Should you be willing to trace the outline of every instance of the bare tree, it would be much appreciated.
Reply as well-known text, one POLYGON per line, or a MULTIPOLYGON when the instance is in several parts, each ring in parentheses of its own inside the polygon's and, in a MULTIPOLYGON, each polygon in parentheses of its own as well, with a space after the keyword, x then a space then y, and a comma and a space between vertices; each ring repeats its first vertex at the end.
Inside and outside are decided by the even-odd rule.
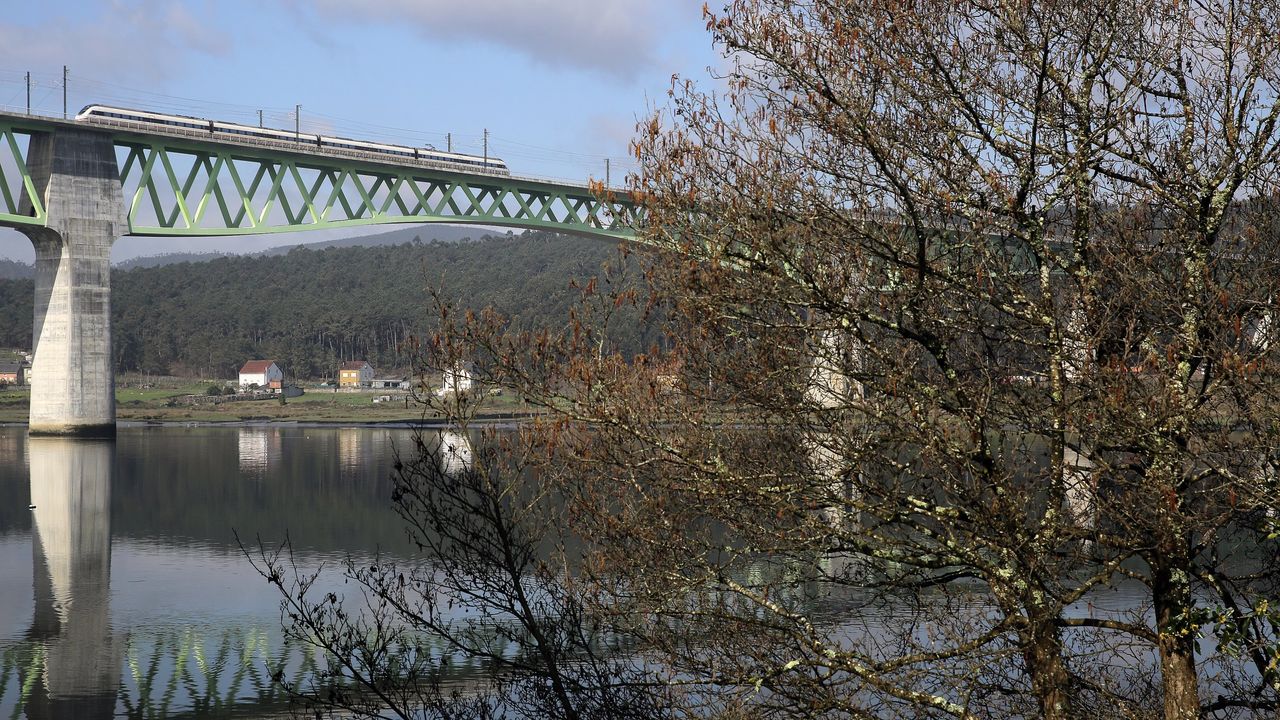
MULTIPOLYGON (((730 65, 714 91, 677 80, 668 106, 640 128, 635 196, 647 207, 642 243, 652 297, 638 297, 609 274, 588 285, 562 332, 513 333, 494 312, 447 316, 428 354, 437 368, 468 358, 483 381, 511 387, 544 416, 520 428, 516 469, 399 496, 430 557, 453 558, 411 583, 419 600, 406 601, 380 568, 358 576, 388 612, 528 679, 537 710, 615 716, 630 712, 735 717, 1244 717, 1280 711, 1280 592, 1274 299, 1280 289, 1275 237, 1280 69, 1280 13, 1266 2, 1021 2, 734 0, 706 21, 730 65), (439 587, 515 619, 523 651, 519 663, 415 604, 439 587), (618 307, 642 305, 670 323, 670 342, 641 357, 622 357, 609 339, 618 307), (533 549, 541 536, 574 561, 546 565, 533 549), (596 655, 602 637, 627 639, 621 650, 596 655)), ((316 603, 306 632, 347 626, 316 603)))
POLYGON ((598 606, 623 615, 676 681, 704 683, 702 700, 776 714, 1201 717, 1276 711, 1279 694, 1276 597, 1276 379, 1270 350, 1277 282, 1274 242, 1280 19, 1269 2, 986 3, 735 0, 707 23, 731 63, 719 92, 677 80, 670 105, 644 126, 635 148, 644 170, 634 189, 649 209, 644 241, 663 253, 650 269, 657 299, 672 315, 674 350, 632 360, 602 352, 610 307, 631 299, 602 289, 562 336, 503 337, 501 319, 480 319, 456 336, 504 381, 564 420, 545 441, 559 460, 546 470, 576 504, 577 533, 597 539, 598 606))
POLYGON ((519 433, 497 440, 491 433, 469 431, 467 402, 453 397, 439 404, 458 423, 446 432, 419 431, 396 464, 393 503, 419 553, 415 558, 377 556, 367 563, 347 559, 340 586, 332 575, 300 572, 288 545, 246 553, 257 570, 282 593, 282 622, 288 639, 314 649, 322 660, 321 671, 291 682, 278 672, 274 679, 310 712, 339 717, 461 718, 542 717, 575 720, 660 716, 666 692, 645 683, 624 641, 606 622, 587 613, 571 575, 572 550, 556 532, 562 505, 526 473, 519 433))

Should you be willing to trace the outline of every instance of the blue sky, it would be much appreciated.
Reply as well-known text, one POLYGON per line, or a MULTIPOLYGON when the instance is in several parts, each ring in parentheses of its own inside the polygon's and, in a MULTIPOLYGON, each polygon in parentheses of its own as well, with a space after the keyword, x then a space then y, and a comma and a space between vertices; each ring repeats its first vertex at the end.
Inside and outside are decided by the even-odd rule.
MULTIPOLYGON (((256 123, 258 109, 269 126, 292 127, 294 106, 300 104, 302 129, 444 147, 446 133, 452 133, 455 149, 479 151, 483 130, 489 131, 491 153, 504 158, 515 173, 582 180, 603 176, 605 159, 610 157, 615 179, 633 167, 626 151, 636 121, 664 101, 673 74, 700 79, 721 63, 706 34, 699 0, 49 0, 11 3, 0 26, 0 105, 20 109, 25 105, 25 72, 32 72, 34 111, 62 114, 62 65, 69 66, 68 103, 72 112, 95 101, 256 123)), ((318 233, 271 238, 209 241, 121 240, 114 258, 190 249, 254 250, 274 244, 326 239, 318 233)), ((6 232, 0 235, 0 255, 29 261, 32 255, 24 237, 6 232)))

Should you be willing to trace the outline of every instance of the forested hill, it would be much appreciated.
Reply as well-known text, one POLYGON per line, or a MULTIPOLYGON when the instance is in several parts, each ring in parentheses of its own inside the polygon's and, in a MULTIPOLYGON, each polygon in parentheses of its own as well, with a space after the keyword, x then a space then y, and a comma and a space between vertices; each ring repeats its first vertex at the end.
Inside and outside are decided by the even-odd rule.
MULTIPOLYGON (((439 225, 435 226, 415 226, 325 241, 312 241, 290 245, 284 245, 253 253, 242 253, 211 251, 201 252, 175 252, 135 257, 112 264, 118 270, 127 270, 187 262, 205 262, 220 257, 233 257, 237 255, 271 256, 288 254, 299 247, 317 251, 333 247, 366 247, 403 244, 408 242, 431 241, 451 242, 468 241, 483 234, 477 227, 439 225)), ((24 268, 25 274, 6 274, 6 266, 0 260, 0 277, 32 277, 33 267, 14 263, 15 272, 21 273, 24 268)), ((306 239, 306 234, 298 237, 306 239)))
POLYGON ((6 259, 0 258, 0 279, 31 279, 34 275, 34 266, 29 264, 21 263, 6 259))
MULTIPOLYGON (((430 333, 437 318, 428 289, 434 287, 463 306, 478 308, 491 304, 521 328, 564 327, 569 307, 579 295, 569 283, 601 274, 601 265, 618 254, 614 243, 537 232, 460 243, 408 243, 394 246, 299 249, 274 257, 230 257, 114 272, 112 297, 115 357, 118 371, 230 378, 247 358, 272 358, 281 362, 290 377, 331 377, 342 359, 369 359, 380 371, 406 367, 409 361, 397 349, 409 335, 430 333)), ((0 346, 30 348, 33 290, 31 280, 0 280, 0 302, 6 311, 0 321, 0 346)), ((624 352, 642 352, 655 341, 655 330, 641 326, 637 312, 623 313, 617 339, 624 352)))

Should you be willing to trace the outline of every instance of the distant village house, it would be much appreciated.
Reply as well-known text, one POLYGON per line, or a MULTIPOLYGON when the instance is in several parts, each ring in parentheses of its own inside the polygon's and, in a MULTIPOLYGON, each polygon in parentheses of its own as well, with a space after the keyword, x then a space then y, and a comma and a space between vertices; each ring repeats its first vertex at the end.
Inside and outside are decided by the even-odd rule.
POLYGON ((27 382, 26 372, 27 368, 24 363, 16 362, 7 362, 5 363, 0 363, 0 385, 25 385, 27 382))
POLYGON ((373 380, 375 374, 373 366, 364 360, 344 361, 339 370, 339 387, 368 387, 373 380))
POLYGON ((283 372, 273 360, 251 360, 246 362, 239 372, 239 385, 242 390, 255 385, 260 388, 278 390, 282 388, 283 372))
POLYGON ((437 392, 437 396, 458 395, 465 394, 471 391, 473 384, 472 374, 468 368, 462 365, 457 365, 452 368, 444 371, 442 378, 443 382, 442 386, 437 392))

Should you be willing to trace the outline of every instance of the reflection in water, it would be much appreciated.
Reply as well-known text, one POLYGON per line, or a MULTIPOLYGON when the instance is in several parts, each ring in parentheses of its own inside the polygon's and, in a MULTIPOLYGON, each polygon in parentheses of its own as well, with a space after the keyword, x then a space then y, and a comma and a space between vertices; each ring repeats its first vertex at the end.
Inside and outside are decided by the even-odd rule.
POLYGON ((360 466, 364 459, 368 457, 370 443, 368 433, 359 428, 339 428, 337 432, 338 454, 343 473, 347 474, 360 466))
POLYGON ((352 427, 336 429, 337 449, 341 476, 348 479, 357 478, 370 463, 381 457, 390 457, 394 449, 394 443, 392 439, 392 432, 387 429, 352 427))
POLYGON ((240 471, 248 473, 260 473, 265 471, 280 457, 281 449, 280 431, 274 428, 258 427, 241 427, 238 436, 238 454, 240 471))
POLYGON ((11 433, 0 433, 0 458, 8 459, 21 457, 25 459, 25 434, 11 433))
MULTIPOLYGON (((50 439, 25 440, 25 428, 0 428, 0 564, 0 586, 19 585, 17 593, 0 594, 0 719, 25 717, 260 717, 285 714, 287 700, 270 678, 279 667, 297 684, 326 659, 282 640, 277 596, 241 557, 233 531, 245 538, 263 537, 270 548, 288 531, 304 573, 351 553, 359 560, 379 551, 396 560, 416 557, 391 504, 394 449, 413 448, 411 429, 285 427, 122 428, 116 444, 50 439), (32 560, 34 603, 24 580, 12 580, 32 560), (272 482, 259 481, 269 470, 272 482)), ((843 642, 882 642, 914 617, 898 615, 879 595, 854 588, 831 588, 823 576, 850 576, 840 557, 828 559, 816 572, 787 558, 759 558, 742 568, 742 579, 783 589, 785 602, 801 605, 843 642)), ((464 434, 445 432, 425 445, 439 448, 442 470, 456 474, 478 460, 464 434)), ((984 595, 938 594, 935 612, 986 622, 984 595)), ((1142 588, 1136 581, 1105 598, 1083 598, 1096 613, 1144 610, 1142 588)), ((460 688, 492 669, 480 661, 451 657, 452 681, 460 688)), ((814 453, 813 465, 834 480, 838 464, 830 454, 814 453)), ((351 591, 331 572, 316 591, 351 591)))
MULTIPOLYGON (((110 509, 114 443, 50 438, 32 438, 29 442, 30 488, 33 519, 34 591, 35 606, 30 638, 43 646, 44 662, 26 706, 27 717, 112 717, 115 705, 122 645, 111 633, 109 605, 111 548, 110 509)), ((24 688, 31 681, 24 677, 24 688)))
POLYGON ((473 458, 471 445, 467 437, 460 433, 446 430, 440 433, 439 453, 442 469, 446 474, 455 474, 469 469, 473 458))
POLYGON ((17 583, 17 592, 0 592, 0 718, 168 717, 175 714, 215 718, 285 715, 288 699, 270 678, 278 669, 298 684, 316 669, 318 655, 281 638, 277 596, 246 563, 235 543, 235 532, 273 544, 286 530, 295 533, 300 568, 307 571, 348 551, 358 556, 380 547, 394 551, 406 542, 389 506, 390 445, 408 431, 373 430, 355 444, 370 450, 350 473, 338 468, 336 430, 307 428, 142 428, 122 430, 116 443, 34 438, 27 443, 25 428, 0 428, 0 589, 17 583), (22 579, 30 562, 33 591, 22 579), (253 482, 269 470, 273 483, 253 482), (353 482, 333 483, 341 475, 353 482))

